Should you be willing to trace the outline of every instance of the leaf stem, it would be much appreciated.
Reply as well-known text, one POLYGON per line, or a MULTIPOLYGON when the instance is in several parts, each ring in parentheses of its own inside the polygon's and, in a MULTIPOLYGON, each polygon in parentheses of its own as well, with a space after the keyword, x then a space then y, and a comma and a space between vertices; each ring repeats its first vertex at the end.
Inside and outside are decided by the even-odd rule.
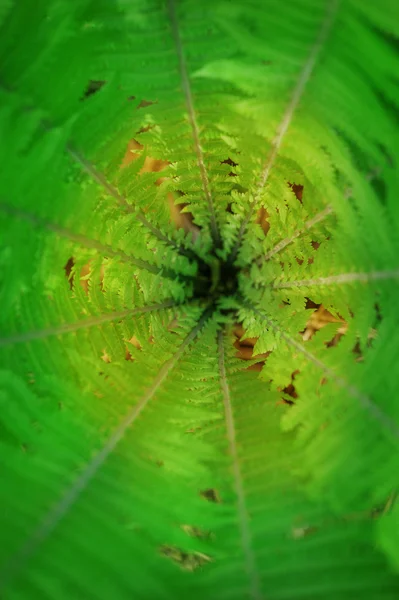
POLYGON ((298 280, 275 283, 268 286, 272 289, 285 289, 305 287, 319 287, 324 285, 345 284, 356 282, 368 283, 372 281, 385 280, 399 279, 399 269, 394 269, 392 270, 365 272, 355 273, 357 272, 348 273, 344 273, 336 275, 305 280, 298 280))
POLYGON ((127 310, 111 312, 110 313, 86 318, 76 322, 63 324, 42 329, 12 334, 8 336, 0 338, 0 347, 2 347, 29 342, 33 340, 48 338, 48 337, 62 335, 84 329, 90 328, 110 322, 132 317, 136 315, 157 311, 178 306, 174 300, 169 300, 160 303, 127 310))

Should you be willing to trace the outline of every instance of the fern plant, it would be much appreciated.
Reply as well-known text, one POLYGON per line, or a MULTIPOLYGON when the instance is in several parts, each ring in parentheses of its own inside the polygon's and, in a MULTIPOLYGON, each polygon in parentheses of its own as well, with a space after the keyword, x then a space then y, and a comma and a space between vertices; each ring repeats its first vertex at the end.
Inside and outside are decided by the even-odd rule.
POLYGON ((201 0, 40 0, 1 0, 0 148, 1 290, 0 380, 1 524, 0 590, 2 599, 164 599, 186 597, 221 600, 396 599, 399 594, 399 508, 397 504, 399 416, 397 397, 399 245, 398 176, 398 4, 393 0, 374 3, 361 0, 201 0), (328 321, 310 326, 323 311, 328 321))

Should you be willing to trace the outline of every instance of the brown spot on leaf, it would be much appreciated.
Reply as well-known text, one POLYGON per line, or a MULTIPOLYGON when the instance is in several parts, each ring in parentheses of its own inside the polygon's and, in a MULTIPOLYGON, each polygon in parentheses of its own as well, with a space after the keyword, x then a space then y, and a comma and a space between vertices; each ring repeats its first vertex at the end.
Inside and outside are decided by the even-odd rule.
POLYGON ((221 499, 219 494, 218 491, 212 488, 210 488, 200 492, 200 495, 207 500, 211 502, 217 503, 221 503, 221 499))
POLYGON ((296 198, 302 203, 303 193, 303 186, 298 184, 294 184, 288 183, 289 186, 292 190, 296 198))
POLYGON ((70 289, 72 290, 73 288, 73 277, 72 270, 75 263, 74 262, 74 258, 70 257, 64 267, 65 273, 68 280, 70 289))
POLYGON ((163 545, 160 549, 161 554, 174 562, 182 569, 188 571, 194 571, 212 560, 210 556, 204 554, 199 552, 187 552, 175 546, 163 545))
POLYGON ((101 360, 108 364, 111 363, 111 359, 107 353, 105 349, 103 349, 103 353, 101 357, 101 360))
POLYGON ((154 104, 156 104, 156 102, 152 101, 148 101, 143 99, 139 104, 137 107, 137 109, 145 108, 154 104))
POLYGON ((88 84, 83 96, 80 100, 84 100, 91 96, 100 90, 106 82, 105 81, 95 80, 90 80, 88 84))
POLYGON ((226 160, 221 161, 221 164, 226 164, 230 166, 234 167, 238 166, 238 163, 236 163, 230 158, 224 159, 226 160))

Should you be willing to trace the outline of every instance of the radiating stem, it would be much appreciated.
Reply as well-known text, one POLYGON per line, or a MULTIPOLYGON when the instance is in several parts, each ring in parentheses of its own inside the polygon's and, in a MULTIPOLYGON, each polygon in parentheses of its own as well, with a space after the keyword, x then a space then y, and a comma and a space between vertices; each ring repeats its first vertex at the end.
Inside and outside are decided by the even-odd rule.
POLYGON ((54 336, 62 335, 80 330, 98 326, 110 322, 130 318, 136 315, 157 311, 178 306, 174 300, 169 300, 160 303, 127 310, 111 312, 110 313, 86 318, 72 323, 67 323, 56 326, 30 331, 18 333, 14 333, 0 338, 0 347, 9 346, 29 342, 34 340, 43 339, 54 336))
POLYGON ((399 279, 399 269, 393 269, 393 270, 352 273, 346 273, 324 277, 315 278, 306 280, 296 280, 284 282, 279 282, 266 286, 274 289, 285 289, 305 287, 319 287, 324 285, 345 284, 356 282, 361 282, 365 283, 373 281, 399 279))

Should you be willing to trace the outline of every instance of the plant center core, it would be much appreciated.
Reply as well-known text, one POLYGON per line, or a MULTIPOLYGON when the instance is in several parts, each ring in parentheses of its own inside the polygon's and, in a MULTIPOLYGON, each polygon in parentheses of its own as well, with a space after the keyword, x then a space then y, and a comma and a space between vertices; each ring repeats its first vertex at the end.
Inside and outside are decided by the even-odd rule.
POLYGON ((233 265, 216 258, 215 257, 210 265, 205 265, 199 269, 199 273, 194 286, 194 296, 198 298, 211 297, 218 298, 235 294, 238 288, 238 275, 239 269, 233 265))

